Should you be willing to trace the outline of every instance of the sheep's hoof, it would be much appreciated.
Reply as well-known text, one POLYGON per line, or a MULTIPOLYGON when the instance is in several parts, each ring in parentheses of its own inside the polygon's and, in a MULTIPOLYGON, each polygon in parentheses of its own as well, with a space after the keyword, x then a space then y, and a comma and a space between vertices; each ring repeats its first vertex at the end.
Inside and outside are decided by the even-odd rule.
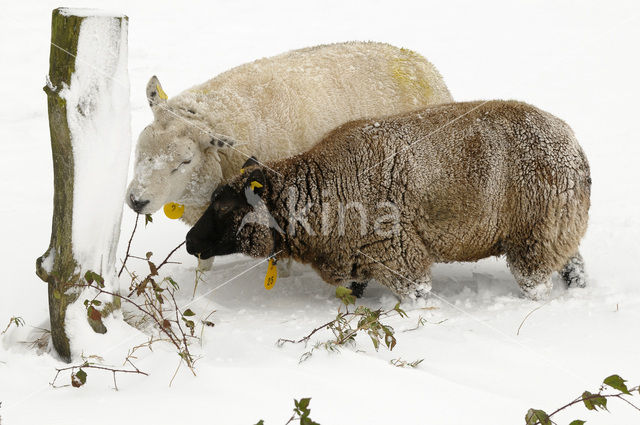
POLYGON ((584 261, 580 253, 578 253, 571 257, 560 272, 562 278, 569 288, 582 288, 586 287, 587 283, 584 261))
POLYGON ((367 282, 352 282, 350 285, 350 289, 353 296, 357 298, 361 298, 363 296, 365 288, 367 287, 367 282))

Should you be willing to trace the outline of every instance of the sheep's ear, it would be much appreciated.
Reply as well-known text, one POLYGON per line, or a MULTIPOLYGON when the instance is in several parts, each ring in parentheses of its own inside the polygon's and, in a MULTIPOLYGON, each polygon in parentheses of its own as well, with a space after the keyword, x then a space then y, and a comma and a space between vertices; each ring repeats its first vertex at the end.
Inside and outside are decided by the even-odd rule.
POLYGON ((255 156, 251 156, 250 158, 246 160, 241 169, 241 173, 243 173, 245 169, 251 166, 261 165, 255 156))
POLYGON ((156 117, 161 110, 166 109, 166 105, 168 97, 162 88, 161 84, 156 76, 152 76, 149 81, 147 85, 146 93, 149 104, 156 117))
POLYGON ((260 168, 253 170, 246 180, 245 183, 245 187, 250 188, 253 192, 259 196, 264 192, 266 184, 266 179, 263 170, 260 168))

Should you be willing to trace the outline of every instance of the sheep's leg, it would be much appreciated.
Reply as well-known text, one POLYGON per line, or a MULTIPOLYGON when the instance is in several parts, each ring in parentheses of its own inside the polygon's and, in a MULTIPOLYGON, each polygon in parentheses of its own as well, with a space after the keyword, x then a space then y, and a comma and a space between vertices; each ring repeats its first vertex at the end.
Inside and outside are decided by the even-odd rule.
POLYGON ((552 287, 551 274, 558 269, 558 261, 557 256, 553 250, 549 249, 550 242, 546 239, 542 237, 535 239, 532 235, 528 240, 511 246, 507 248, 506 253, 507 261, 510 269, 524 295, 531 300, 541 300, 547 298, 551 291, 552 287))
POLYGON ((513 260, 508 258, 508 263, 512 273, 521 290, 526 297, 535 301, 544 299, 548 297, 552 288, 552 283, 551 278, 552 272, 543 269, 527 267, 522 261, 513 260))
POLYGON ((366 282, 353 282, 350 284, 350 288, 352 292, 352 293, 356 298, 360 298, 363 296, 365 288, 367 287, 368 283, 366 282))
POLYGON ((423 277, 415 281, 412 290, 409 294, 409 298, 416 300, 419 299, 426 299, 432 288, 432 282, 430 274, 428 274, 423 277))
POLYGON ((202 272, 209 271, 211 270, 213 265, 214 259, 216 257, 211 257, 207 259, 202 259, 198 258, 198 263, 197 270, 202 272))
POLYGON ((579 252, 569 258, 569 259, 560 272, 561 277, 566 283, 569 288, 582 288, 586 287, 586 275, 584 261, 580 253, 579 252))
POLYGON ((283 278, 290 277, 292 274, 293 259, 291 258, 287 258, 287 259, 281 262, 279 262, 279 268, 278 272, 279 276, 283 278))
POLYGON ((398 296, 401 301, 410 300, 415 301, 421 299, 426 299, 431 289, 431 278, 429 273, 426 273, 423 277, 414 280, 396 275, 389 275, 382 277, 376 278, 381 284, 389 288, 398 296))

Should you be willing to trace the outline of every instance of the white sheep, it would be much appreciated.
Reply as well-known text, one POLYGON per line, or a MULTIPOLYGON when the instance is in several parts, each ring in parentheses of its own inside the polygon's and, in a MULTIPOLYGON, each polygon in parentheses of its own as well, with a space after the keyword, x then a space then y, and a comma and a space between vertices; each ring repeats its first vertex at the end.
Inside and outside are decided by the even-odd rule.
POLYGON ((138 141, 134 176, 127 191, 127 203, 136 213, 153 213, 170 201, 184 205, 183 221, 192 226, 206 209, 213 191, 223 182, 240 172, 241 165, 253 154, 265 162, 292 156, 307 150, 322 138, 325 133, 342 123, 367 116, 391 115, 453 100, 441 76, 432 64, 415 52, 376 42, 349 42, 301 49, 239 66, 169 99, 155 76, 148 82, 147 95, 155 120, 141 132, 138 141))

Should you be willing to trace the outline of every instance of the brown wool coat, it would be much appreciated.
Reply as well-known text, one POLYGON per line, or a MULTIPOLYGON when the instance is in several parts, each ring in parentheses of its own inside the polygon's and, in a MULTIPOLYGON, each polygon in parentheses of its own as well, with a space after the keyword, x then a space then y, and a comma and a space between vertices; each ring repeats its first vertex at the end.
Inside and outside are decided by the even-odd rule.
MULTIPOLYGON (((266 226, 245 225, 238 235, 241 252, 255 256, 267 256, 274 248, 283 257, 312 265, 326 282, 336 285, 375 279, 402 297, 421 296, 430 289, 429 267, 436 262, 471 261, 504 254, 517 282, 528 297, 538 299, 547 295, 551 285, 550 276, 555 271, 561 271, 566 281, 582 287, 582 260, 577 249, 587 227, 591 183, 588 161, 568 125, 552 115, 524 103, 513 101, 488 101, 445 104, 390 117, 353 121, 336 128, 311 150, 291 158, 267 164, 272 170, 264 168, 266 187, 262 196, 267 209, 285 232, 274 236, 266 226), (374 230, 374 219, 391 211, 377 206, 385 202, 397 205, 400 219, 395 230, 382 235, 374 230), (304 211, 304 205, 310 206, 302 221, 291 222, 289 210, 304 211), (353 203, 361 203, 369 216, 362 233, 360 210, 353 203), (349 206, 340 225, 340 205, 349 206)), ((246 183, 246 174, 230 181, 240 190, 246 183)), ((378 224, 380 230, 391 230, 393 222, 384 220, 378 224)), ((231 228, 238 228, 238 216, 231 228)))

